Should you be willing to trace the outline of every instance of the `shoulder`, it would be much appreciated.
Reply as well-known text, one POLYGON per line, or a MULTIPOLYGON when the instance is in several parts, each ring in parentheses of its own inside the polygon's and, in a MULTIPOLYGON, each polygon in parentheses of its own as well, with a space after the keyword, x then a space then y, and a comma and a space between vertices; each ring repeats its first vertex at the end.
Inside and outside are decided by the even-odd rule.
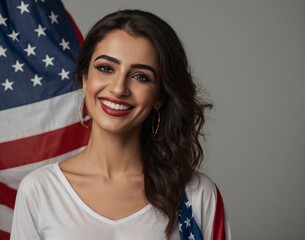
POLYGON ((18 192, 23 192, 24 194, 28 194, 30 195, 35 191, 42 188, 42 187, 47 185, 55 179, 56 179, 56 173, 55 168, 57 163, 52 163, 54 164, 49 164, 39 168, 31 172, 23 178, 18 188, 18 192))
POLYGON ((186 191, 188 195, 192 198, 201 198, 205 198, 216 197, 216 195, 217 189, 215 184, 209 177, 199 170, 194 171, 194 172, 190 181, 186 186, 186 191))
POLYGON ((223 201, 221 194, 216 185, 208 176, 198 170, 193 173, 193 175, 186 187, 186 194, 191 205, 192 209, 193 216, 196 222, 200 228, 206 240, 219 239, 231 239, 230 225, 229 224, 227 218, 223 201))
POLYGON ((196 222, 199 226, 204 235, 204 239, 215 239, 213 236, 219 236, 220 233, 222 237, 216 238, 219 239, 227 239, 224 237, 227 231, 227 238, 230 239, 230 229, 227 221, 222 198, 220 193, 216 185, 208 176, 203 173, 199 171, 195 171, 190 182, 186 185, 186 194, 188 198, 189 202, 192 206, 192 211, 194 218, 196 222))
POLYGON ((203 173, 199 171, 195 171, 192 176, 191 181, 187 184, 186 189, 186 194, 188 199, 192 206, 194 218, 195 218, 197 223, 201 225, 205 225, 204 230, 207 226, 214 215, 216 207, 217 195, 217 189, 215 184, 208 176, 203 173))

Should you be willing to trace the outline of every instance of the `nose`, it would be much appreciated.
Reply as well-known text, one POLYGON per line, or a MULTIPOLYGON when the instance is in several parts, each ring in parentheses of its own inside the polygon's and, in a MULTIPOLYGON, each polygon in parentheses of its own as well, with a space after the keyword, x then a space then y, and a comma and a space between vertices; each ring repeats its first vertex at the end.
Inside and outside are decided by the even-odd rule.
POLYGON ((128 74, 120 74, 116 76, 115 75, 115 80, 114 78, 110 87, 110 92, 116 97, 120 97, 129 96, 130 94, 129 86, 128 85, 128 74))

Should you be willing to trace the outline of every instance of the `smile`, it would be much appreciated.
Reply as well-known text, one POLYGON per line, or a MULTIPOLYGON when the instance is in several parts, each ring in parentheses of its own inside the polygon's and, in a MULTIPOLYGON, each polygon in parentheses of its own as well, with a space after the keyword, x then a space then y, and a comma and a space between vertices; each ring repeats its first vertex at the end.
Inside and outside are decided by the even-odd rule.
POLYGON ((117 100, 104 97, 102 98, 100 98, 101 106, 104 112, 111 116, 116 117, 122 117, 127 115, 131 112, 134 107, 131 105, 125 102, 117 100))
POLYGON ((125 105, 116 103, 106 100, 102 100, 102 102, 101 100, 102 104, 109 108, 114 109, 112 110, 116 110, 125 111, 130 109, 133 107, 125 105))

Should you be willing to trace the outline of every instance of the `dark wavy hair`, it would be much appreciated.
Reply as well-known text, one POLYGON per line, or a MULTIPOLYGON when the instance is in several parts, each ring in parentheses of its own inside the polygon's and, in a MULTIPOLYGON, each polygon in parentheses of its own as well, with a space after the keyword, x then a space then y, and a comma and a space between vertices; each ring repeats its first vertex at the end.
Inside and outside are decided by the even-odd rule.
POLYGON ((151 127, 154 109, 143 123, 141 136, 143 172, 144 176, 145 196, 150 203, 167 215, 169 220, 165 231, 168 238, 176 225, 182 196, 195 168, 199 166, 203 158, 203 151, 199 139, 203 136, 202 128, 205 121, 204 112, 206 108, 212 108, 211 104, 203 102, 198 96, 186 55, 180 39, 175 32, 164 20, 149 12, 138 10, 122 10, 107 15, 95 24, 87 35, 80 52, 76 73, 78 83, 82 84, 82 75, 88 73, 89 64, 94 51, 98 43, 110 32, 120 29, 125 31, 132 36, 143 37, 149 40, 153 45, 157 54, 159 66, 159 71, 157 75, 161 83, 160 89, 163 101, 160 111, 161 118, 159 130, 157 135, 152 134, 151 127))

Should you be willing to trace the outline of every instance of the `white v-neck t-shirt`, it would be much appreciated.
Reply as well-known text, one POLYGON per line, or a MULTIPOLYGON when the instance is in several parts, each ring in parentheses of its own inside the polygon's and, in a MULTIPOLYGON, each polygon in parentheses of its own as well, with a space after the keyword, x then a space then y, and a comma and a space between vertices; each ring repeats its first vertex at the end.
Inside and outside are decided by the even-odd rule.
MULTIPOLYGON (((58 163, 54 163, 43 167, 34 171, 24 178, 19 187, 16 200, 11 237, 14 240, 94 240, 135 240, 139 239, 150 240, 162 240, 166 239, 165 230, 168 220, 166 216, 156 208, 150 204, 146 205, 144 208, 125 218, 114 221, 104 217, 94 211, 81 200, 68 181, 59 167, 58 163)), ((216 186, 208 177, 197 171, 192 180, 188 185, 186 189, 187 196, 193 207, 193 214, 196 221, 203 233, 205 240, 212 239, 213 222, 216 205, 216 186)), ((177 226, 170 239, 175 240, 179 240, 179 227, 177 226)), ((226 224, 227 232, 230 232, 229 225, 226 224)))

